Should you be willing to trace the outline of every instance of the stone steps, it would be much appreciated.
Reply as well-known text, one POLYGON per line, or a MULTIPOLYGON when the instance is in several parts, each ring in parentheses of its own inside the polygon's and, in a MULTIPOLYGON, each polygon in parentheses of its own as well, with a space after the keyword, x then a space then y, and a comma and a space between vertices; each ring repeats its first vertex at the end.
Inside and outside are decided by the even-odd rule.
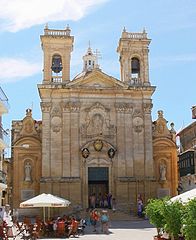
MULTIPOLYGON (((102 210, 107 210, 109 217, 111 221, 117 221, 117 220, 121 221, 125 220, 126 221, 137 221, 142 219, 134 215, 129 214, 129 212, 125 212, 123 209, 123 211, 119 210, 117 210, 114 212, 110 209, 98 209, 100 208, 97 209, 100 214, 101 214, 102 210)), ((87 214, 88 215, 84 210, 80 212, 79 216, 84 217, 82 218, 86 218, 87 214)))

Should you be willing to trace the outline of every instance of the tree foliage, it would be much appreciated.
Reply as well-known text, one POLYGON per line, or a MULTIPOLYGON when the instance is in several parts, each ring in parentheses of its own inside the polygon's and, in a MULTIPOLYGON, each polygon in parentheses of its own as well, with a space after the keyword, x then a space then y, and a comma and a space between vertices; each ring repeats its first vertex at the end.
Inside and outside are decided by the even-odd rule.
POLYGON ((164 228, 165 231, 170 235, 171 239, 178 239, 178 236, 181 232, 182 227, 183 209, 184 208, 181 202, 177 201, 173 202, 169 201, 166 201, 165 200, 162 215, 163 213, 165 223, 164 228))
POLYGON ((183 219, 183 233, 185 236, 186 240, 196 240, 196 199, 192 199, 194 200, 190 200, 185 206, 184 214, 183 219))
POLYGON ((164 226, 165 223, 163 214, 164 200, 160 199, 150 199, 148 202, 147 207, 146 205, 145 212, 146 214, 149 219, 150 223, 156 227, 158 236, 160 236, 161 230, 164 226))

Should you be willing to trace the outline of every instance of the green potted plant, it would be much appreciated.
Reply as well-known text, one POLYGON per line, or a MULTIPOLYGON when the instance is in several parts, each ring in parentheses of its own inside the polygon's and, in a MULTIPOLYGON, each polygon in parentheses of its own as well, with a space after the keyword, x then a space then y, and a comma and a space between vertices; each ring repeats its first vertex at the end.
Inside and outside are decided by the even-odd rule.
POLYGON ((162 199, 150 199, 145 209, 145 213, 149 219, 150 223, 156 227, 157 231, 157 236, 154 236, 154 239, 158 240, 161 239, 161 232, 163 228, 165 223, 163 214, 164 200, 162 199))
POLYGON ((162 209, 163 210, 162 213, 164 216, 165 223, 164 228, 164 229, 169 235, 171 239, 172 240, 178 240, 179 238, 179 234, 181 234, 182 226, 183 210, 183 206, 181 202, 177 201, 171 202, 173 201, 164 201, 164 205, 162 209))
POLYGON ((193 199, 189 201, 185 206, 183 220, 183 228, 182 230, 186 240, 196 240, 196 199, 193 199))

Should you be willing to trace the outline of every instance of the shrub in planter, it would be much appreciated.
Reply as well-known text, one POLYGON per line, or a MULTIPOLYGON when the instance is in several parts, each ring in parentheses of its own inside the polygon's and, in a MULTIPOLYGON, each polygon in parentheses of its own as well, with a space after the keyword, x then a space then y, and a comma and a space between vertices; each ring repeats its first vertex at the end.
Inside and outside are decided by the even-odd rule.
POLYGON ((196 199, 192 199, 194 200, 190 200, 185 206, 183 220, 183 233, 185 237, 186 240, 196 240, 196 199))
POLYGON ((157 237, 160 237, 161 235, 161 231, 165 223, 163 213, 162 215, 164 204, 164 200, 160 199, 150 199, 145 209, 145 213, 149 219, 150 223, 156 227, 157 231, 157 237))
POLYGON ((164 215, 165 225, 164 224, 164 229, 169 235, 172 240, 174 239, 178 239, 179 234, 181 233, 182 227, 183 209, 184 208, 181 202, 177 201, 173 202, 169 201, 166 201, 165 200, 162 214, 164 215))

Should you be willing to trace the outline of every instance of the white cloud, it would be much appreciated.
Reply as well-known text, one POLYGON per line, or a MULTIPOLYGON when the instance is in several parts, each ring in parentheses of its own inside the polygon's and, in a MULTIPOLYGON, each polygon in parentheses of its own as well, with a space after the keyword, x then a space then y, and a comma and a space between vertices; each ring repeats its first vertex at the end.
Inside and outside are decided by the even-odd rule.
POLYGON ((49 22, 55 21, 72 20, 76 21, 80 19, 86 15, 92 7, 94 7, 108 1, 108 0, 58 0, 0 0, 0 15, 1 23, 0 28, 7 31, 16 32, 23 29, 31 27, 38 24, 43 24, 49 22))
POLYGON ((41 73, 41 69, 40 69, 42 65, 41 63, 31 63, 23 59, 18 59, 4 58, 0 58, 0 64, 1 68, 0 77, 0 83, 15 82, 20 80, 26 77, 29 77, 35 74, 40 73, 41 73))

